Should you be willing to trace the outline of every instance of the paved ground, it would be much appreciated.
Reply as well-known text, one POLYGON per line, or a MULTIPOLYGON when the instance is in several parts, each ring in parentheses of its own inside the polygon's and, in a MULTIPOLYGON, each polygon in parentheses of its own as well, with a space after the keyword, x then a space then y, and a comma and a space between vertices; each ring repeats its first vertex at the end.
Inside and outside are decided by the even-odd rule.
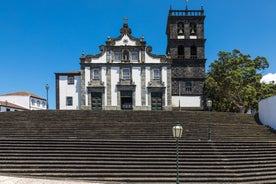
POLYGON ((76 181, 58 180, 40 179, 28 178, 11 177, 9 176, 0 176, 0 184, 104 184, 102 183, 96 183, 86 182, 76 181))

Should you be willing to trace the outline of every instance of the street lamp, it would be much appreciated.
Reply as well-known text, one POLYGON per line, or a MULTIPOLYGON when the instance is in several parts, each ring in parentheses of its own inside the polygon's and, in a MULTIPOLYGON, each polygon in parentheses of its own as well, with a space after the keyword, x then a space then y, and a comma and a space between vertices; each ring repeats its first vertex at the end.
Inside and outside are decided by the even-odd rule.
POLYGON ((46 91, 46 105, 47 111, 49 109, 48 96, 49 85, 47 83, 45 87, 46 91))
POLYGON ((209 113, 207 114, 209 114, 208 117, 209 115, 208 120, 208 141, 211 141, 211 119, 210 121, 211 117, 210 119, 210 113, 212 106, 212 102, 213 101, 209 100, 207 101, 207 105, 209 113))
POLYGON ((178 121, 175 126, 174 125, 172 129, 173 135, 173 136, 176 140, 176 183, 179 184, 179 158, 178 151, 179 147, 178 149, 179 139, 181 138, 183 130, 183 128, 178 121))

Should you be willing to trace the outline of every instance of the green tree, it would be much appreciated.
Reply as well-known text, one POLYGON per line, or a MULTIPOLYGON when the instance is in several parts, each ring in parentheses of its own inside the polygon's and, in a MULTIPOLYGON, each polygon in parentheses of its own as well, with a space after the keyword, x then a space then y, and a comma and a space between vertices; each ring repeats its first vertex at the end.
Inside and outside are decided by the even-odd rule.
POLYGON ((206 86, 207 98, 212 99, 214 104, 213 108, 218 111, 227 111, 234 112, 238 111, 244 113, 248 109, 253 109, 257 108, 258 102, 261 92, 259 91, 262 87, 261 80, 262 76, 261 72, 270 66, 266 58, 261 56, 258 56, 252 60, 250 55, 246 54, 242 54, 239 50, 234 49, 232 52, 228 52, 220 51, 218 55, 218 59, 213 62, 210 66, 210 70, 207 74, 206 82, 206 86))
POLYGON ((260 91, 259 89, 258 96, 259 100, 261 100, 269 97, 274 96, 276 95, 276 84, 273 80, 273 82, 266 84, 267 83, 262 83, 261 86, 260 91))

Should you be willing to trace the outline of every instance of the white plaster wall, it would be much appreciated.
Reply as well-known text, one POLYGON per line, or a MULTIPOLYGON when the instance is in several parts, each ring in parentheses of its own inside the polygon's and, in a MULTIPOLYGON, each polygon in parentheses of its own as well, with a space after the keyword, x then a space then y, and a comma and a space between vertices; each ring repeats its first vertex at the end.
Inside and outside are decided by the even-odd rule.
POLYGON ((119 76, 120 68, 118 67, 111 67, 111 105, 113 106, 117 106, 117 92, 118 94, 116 86, 119 81, 119 76))
POLYGON ((78 97, 76 99, 76 104, 78 105, 77 109, 80 109, 81 105, 81 76, 75 76, 75 78, 76 84, 75 82, 76 88, 76 95, 74 96, 78 97))
POLYGON ((30 109, 33 110, 46 110, 47 108, 47 101, 45 100, 40 99, 32 97, 29 98, 30 109), (34 103, 32 103, 32 100, 34 100, 34 103), (44 105, 43 103, 44 101, 44 105))
POLYGON ((85 105, 88 105, 88 93, 87 89, 88 83, 89 82, 91 81, 90 76, 91 76, 90 71, 91 73, 90 68, 91 67, 85 67, 85 71, 84 69, 85 75, 85 105))
POLYGON ((7 112, 7 109, 9 109, 9 111, 22 111, 24 110, 10 107, 0 106, 0 112, 7 112))
POLYGON ((145 52, 145 63, 160 63, 161 62, 160 59, 156 58, 154 58, 150 56, 145 52))
POLYGON ((131 46, 136 46, 136 42, 132 40, 126 35, 124 35, 121 40, 119 40, 115 42, 115 46, 126 46, 124 45, 131 46), (126 40, 128 42, 123 42, 126 40))
POLYGON ((259 105, 259 118, 262 123, 269 126, 274 129, 276 129, 276 96, 273 96, 260 101, 258 107, 259 105))
POLYGON ((162 75, 162 82, 164 82, 165 87, 166 85, 165 96, 165 106, 167 106, 168 105, 167 100, 168 102, 167 93, 167 83, 168 85, 167 80, 167 67, 162 67, 162 71, 160 72, 162 72, 161 77, 162 75))
POLYGON ((132 76, 133 82, 134 82, 136 86, 135 95, 135 102, 136 104, 134 105, 139 106, 143 105, 141 103, 142 98, 141 100, 141 67, 133 67, 132 70, 132 76))
POLYGON ((23 96, 14 95, 16 96, 11 95, 13 96, 0 96, 0 100, 3 101, 7 101, 14 104, 24 107, 30 110, 46 110, 47 106, 46 105, 46 100, 42 100, 42 99, 29 96, 23 96), (34 99, 35 104, 32 104, 32 99, 34 99), (45 104, 45 106, 43 106, 43 101, 45 104), (39 100, 40 104, 39 106, 38 102, 39 100))
POLYGON ((106 106, 107 104, 107 85, 106 87, 107 81, 107 67, 102 67, 101 70, 101 78, 102 82, 104 82, 105 89, 104 94, 104 104, 102 105, 106 106))
POLYGON ((149 104, 148 98, 149 96, 148 87, 147 89, 148 85, 149 81, 150 83, 150 67, 146 67, 145 69, 145 73, 146 77, 145 76, 146 86, 146 106, 150 105, 149 104))
POLYGON ((0 96, 0 100, 3 101, 7 101, 11 103, 16 104, 20 106, 24 107, 28 109, 31 109, 29 98, 31 97, 28 96, 0 96))
POLYGON ((194 108, 201 107, 201 96, 179 96, 181 97, 177 96, 172 96, 172 107, 179 107, 179 103, 180 101, 180 106, 183 107, 190 107, 194 108))
POLYGON ((98 58, 93 58, 91 59, 91 63, 106 63, 107 56, 106 52, 103 54, 104 55, 98 58))
POLYGON ((80 76, 74 76, 74 85, 68 85, 67 80, 67 76, 60 76, 59 80, 59 84, 60 90, 59 89, 60 103, 60 109, 80 109, 80 96, 81 92, 80 90, 81 84, 80 86, 81 81, 80 76), (71 106, 67 106, 66 103, 66 97, 68 96, 73 97, 73 105, 71 106))

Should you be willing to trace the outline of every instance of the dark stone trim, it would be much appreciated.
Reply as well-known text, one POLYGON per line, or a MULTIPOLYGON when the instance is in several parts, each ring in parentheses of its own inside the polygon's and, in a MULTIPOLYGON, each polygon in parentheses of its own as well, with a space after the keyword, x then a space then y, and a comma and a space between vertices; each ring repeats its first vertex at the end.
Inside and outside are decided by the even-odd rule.
POLYGON ((56 87, 56 109, 59 110, 60 108, 60 97, 59 92, 60 94, 59 78, 60 75, 56 74, 55 77, 55 81, 56 85, 55 83, 56 87))

